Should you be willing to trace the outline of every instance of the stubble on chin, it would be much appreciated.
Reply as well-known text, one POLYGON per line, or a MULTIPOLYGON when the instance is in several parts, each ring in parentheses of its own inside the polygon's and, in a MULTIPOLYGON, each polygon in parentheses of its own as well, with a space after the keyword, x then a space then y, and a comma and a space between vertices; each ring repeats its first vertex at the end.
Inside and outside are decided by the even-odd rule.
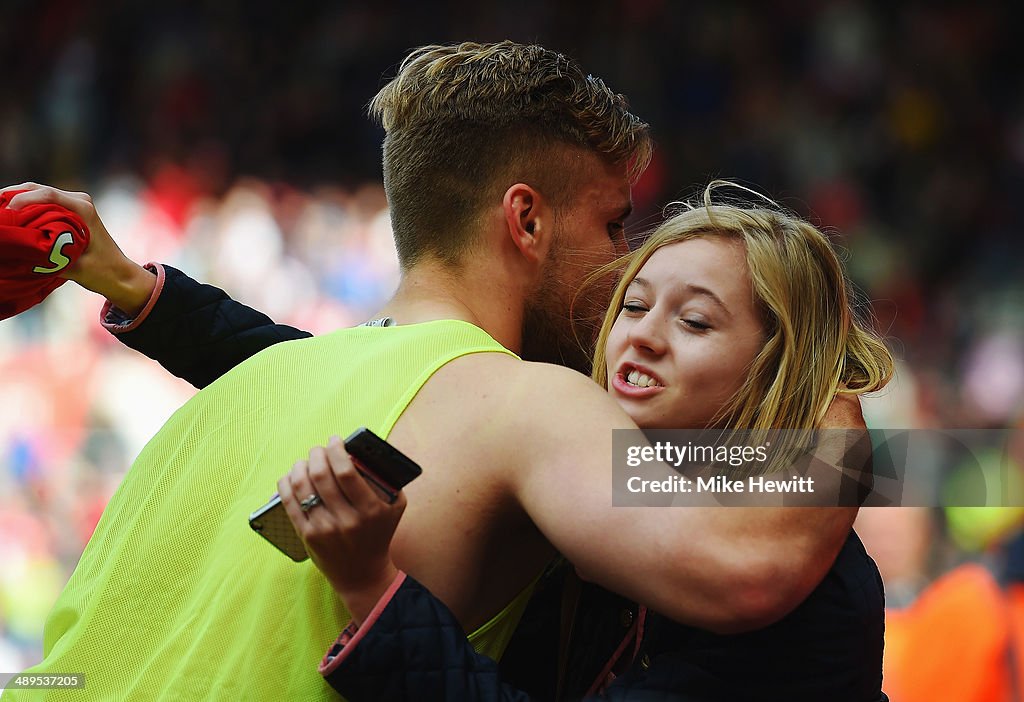
POLYGON ((524 320, 522 356, 525 360, 551 363, 574 369, 586 375, 590 375, 592 364, 592 345, 593 335, 578 329, 575 334, 566 309, 565 314, 553 315, 542 309, 528 306, 524 320))
POLYGON ((575 293, 558 289, 558 285, 553 276, 538 292, 527 301, 522 332, 522 357, 526 360, 552 363, 570 368, 589 376, 592 368, 594 346, 605 312, 605 303, 610 295, 602 297, 603 288, 596 286, 573 299, 575 293))

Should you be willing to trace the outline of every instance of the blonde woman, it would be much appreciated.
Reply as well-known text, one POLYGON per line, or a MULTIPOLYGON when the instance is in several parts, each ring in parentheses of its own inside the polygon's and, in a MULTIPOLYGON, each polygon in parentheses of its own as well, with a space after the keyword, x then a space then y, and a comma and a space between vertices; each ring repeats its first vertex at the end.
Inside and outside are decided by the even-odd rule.
MULTIPOLYGON (((664 222, 638 250, 619 261, 622 276, 599 334, 593 379, 607 389, 641 428, 812 429, 819 425, 836 393, 860 394, 883 388, 893 373, 893 359, 882 341, 857 317, 841 263, 826 238, 815 227, 767 202, 763 208, 716 204, 718 190, 727 183, 715 182, 705 190, 703 201, 664 222)), ((640 608, 633 634, 600 669, 589 691, 608 699, 881 701, 887 699, 881 689, 884 601, 879 572, 852 530, 832 569, 807 600, 782 620, 759 631, 725 636, 683 625, 640 608)), ((493 665, 446 637, 454 622, 436 599, 426 608, 422 589, 404 597, 366 596, 356 585, 341 597, 376 603, 362 612, 358 641, 342 641, 334 650, 328 679, 349 699, 523 698, 527 695, 499 683, 493 665), (422 625, 425 616, 444 643, 432 645, 433 657, 415 649, 424 638, 395 636, 406 623, 422 625), (406 671, 422 683, 412 688, 394 684, 406 671)), ((347 532, 349 539, 379 544, 395 517, 383 510, 362 511, 352 506, 372 504, 369 488, 346 479, 353 493, 330 508, 362 528, 347 532)), ((623 611, 606 601, 576 615, 577 624, 617 616, 623 611)), ((334 443, 325 456, 340 477, 351 470, 343 450, 334 443)), ((296 525, 307 539, 323 542, 325 535, 314 533, 293 503, 296 525)), ((589 585, 579 603, 601 603, 589 585)), ((345 564, 347 554, 335 549, 328 558, 345 564)), ((360 563, 380 562, 379 551, 360 563)))

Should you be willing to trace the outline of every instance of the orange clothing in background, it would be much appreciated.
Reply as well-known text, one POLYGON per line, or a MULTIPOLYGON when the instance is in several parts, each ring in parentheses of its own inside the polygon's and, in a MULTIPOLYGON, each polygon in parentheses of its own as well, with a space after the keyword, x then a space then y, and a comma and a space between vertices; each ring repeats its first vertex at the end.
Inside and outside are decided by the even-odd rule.
POLYGON ((884 663, 884 688, 894 702, 1014 702, 1021 699, 1020 672, 1024 667, 1024 584, 1018 582, 1002 588, 990 571, 980 565, 968 564, 957 568, 937 580, 908 608, 887 612, 884 663))

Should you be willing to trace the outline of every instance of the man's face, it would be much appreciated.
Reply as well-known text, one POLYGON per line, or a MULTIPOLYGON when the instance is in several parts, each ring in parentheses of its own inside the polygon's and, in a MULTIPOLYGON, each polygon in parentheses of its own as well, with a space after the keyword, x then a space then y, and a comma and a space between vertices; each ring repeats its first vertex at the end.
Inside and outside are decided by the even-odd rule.
POLYGON ((586 175, 578 178, 579 186, 567 205, 558 209, 556 232, 540 286, 527 303, 523 332, 522 357, 527 360, 556 363, 590 374, 592 360, 592 347, 610 298, 612 281, 598 281, 576 297, 577 292, 588 275, 628 251, 623 224, 631 210, 630 187, 625 168, 608 165, 595 156, 590 156, 584 171, 586 175))

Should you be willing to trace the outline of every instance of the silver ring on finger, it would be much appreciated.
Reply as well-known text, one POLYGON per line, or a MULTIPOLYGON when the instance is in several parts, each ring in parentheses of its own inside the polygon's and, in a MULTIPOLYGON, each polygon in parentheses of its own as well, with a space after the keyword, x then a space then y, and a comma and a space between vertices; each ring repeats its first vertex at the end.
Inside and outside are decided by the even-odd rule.
POLYGON ((314 493, 300 502, 300 508, 304 513, 309 511, 316 506, 322 504, 322 500, 318 494, 314 493))

